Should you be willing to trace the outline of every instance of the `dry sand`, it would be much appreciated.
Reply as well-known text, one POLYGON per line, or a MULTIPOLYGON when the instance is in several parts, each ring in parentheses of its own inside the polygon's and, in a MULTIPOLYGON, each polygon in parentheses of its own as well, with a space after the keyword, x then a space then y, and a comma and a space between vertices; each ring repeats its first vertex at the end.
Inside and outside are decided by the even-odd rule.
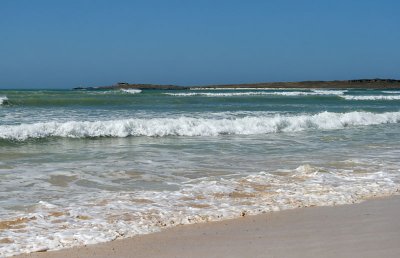
POLYGON ((371 200, 360 204, 331 207, 323 207, 305 208, 247 217, 219 222, 175 227, 162 232, 96 245, 51 252, 30 254, 18 257, 36 257, 40 258, 55 257, 146 257, 183 257, 187 258, 196 257, 319 257, 400 257, 400 197, 393 197, 385 199, 371 200))

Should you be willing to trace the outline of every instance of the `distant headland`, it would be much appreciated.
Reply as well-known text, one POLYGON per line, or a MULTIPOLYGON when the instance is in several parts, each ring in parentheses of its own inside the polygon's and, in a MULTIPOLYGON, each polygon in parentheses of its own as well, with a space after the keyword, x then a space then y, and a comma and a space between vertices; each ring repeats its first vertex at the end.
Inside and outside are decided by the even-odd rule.
POLYGON ((315 88, 338 89, 400 89, 400 80, 390 79, 381 79, 378 78, 374 79, 367 79, 345 80, 323 81, 311 81, 289 82, 266 82, 260 83, 238 84, 209 85, 199 86, 186 86, 170 85, 148 84, 133 84, 125 82, 119 82, 114 85, 109 86, 87 87, 77 87, 73 90, 101 90, 124 89, 139 89, 143 90, 147 89, 156 90, 177 90, 200 89, 210 89, 219 88, 223 89, 234 88, 240 89, 259 88, 283 88, 289 89, 294 88, 301 89, 299 88, 311 89, 315 88))

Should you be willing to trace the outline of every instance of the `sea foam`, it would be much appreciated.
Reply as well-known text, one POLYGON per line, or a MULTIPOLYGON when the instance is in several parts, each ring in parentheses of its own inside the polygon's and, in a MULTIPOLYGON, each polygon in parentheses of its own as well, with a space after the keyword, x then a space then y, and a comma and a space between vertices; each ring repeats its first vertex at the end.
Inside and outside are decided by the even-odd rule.
POLYGON ((154 232, 178 225, 189 224, 235 218, 247 215, 252 215, 301 207, 349 204, 368 198, 392 195, 399 191, 399 184, 394 176, 383 172, 355 173, 345 173, 333 170, 327 173, 325 168, 321 168, 306 164, 302 164, 297 169, 285 171, 286 176, 266 172, 262 172, 243 177, 221 180, 194 180, 187 182, 177 191, 146 191, 142 190, 115 193, 102 191, 85 195, 80 195, 62 205, 53 204, 46 201, 38 202, 33 211, 27 215, 12 217, 8 221, 19 221, 20 225, 24 230, 20 231, 16 228, 7 229, 8 234, 12 236, 13 241, 6 245, 0 245, 0 256, 10 256, 22 253, 39 251, 52 250, 97 243, 154 232))
POLYGON ((367 95, 359 96, 345 95, 341 97, 347 100, 400 100, 400 95, 367 95))
POLYGON ((142 90, 138 89, 121 89, 121 91, 126 93, 133 94, 137 94, 142 92, 142 90))
POLYGON ((0 96, 0 105, 6 104, 8 102, 8 98, 5 96, 0 96))
POLYGON ((390 91, 382 91, 383 93, 392 94, 400 94, 400 90, 394 90, 390 91))
POLYGON ((311 91, 258 91, 236 92, 201 92, 179 93, 164 93, 165 95, 185 97, 194 96, 219 97, 245 96, 269 95, 272 96, 276 95, 277 96, 310 96, 333 95, 343 95, 345 91, 337 90, 315 90, 311 91))
POLYGON ((74 138, 99 137, 113 137, 146 136, 160 137, 167 136, 206 136, 229 135, 245 135, 262 134, 286 132, 294 132, 306 130, 328 130, 341 129, 354 126, 363 126, 390 123, 400 123, 400 112, 373 113, 369 112, 355 112, 345 113, 323 112, 315 114, 292 115, 276 115, 256 117, 252 116, 233 118, 197 118, 184 116, 175 118, 126 119, 122 120, 94 121, 96 122, 82 121, 54 122, 14 125, 4 125, 0 126, 0 139, 15 140, 25 140, 31 138, 61 137, 74 138))
POLYGON ((313 92, 323 95, 342 95, 347 92, 349 91, 347 90, 325 90, 319 89, 316 89, 312 90, 313 92))

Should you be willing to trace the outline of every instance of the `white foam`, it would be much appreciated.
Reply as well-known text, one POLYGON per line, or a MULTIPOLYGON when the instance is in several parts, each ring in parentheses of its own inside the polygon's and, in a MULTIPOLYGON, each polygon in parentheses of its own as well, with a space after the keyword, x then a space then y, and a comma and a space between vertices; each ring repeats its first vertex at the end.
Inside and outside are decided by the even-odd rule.
POLYGON ((319 89, 315 89, 311 91, 314 91, 312 92, 318 93, 324 95, 342 95, 346 92, 348 92, 348 90, 325 90, 319 89))
POLYGON ((179 93, 164 93, 165 95, 176 96, 186 97, 191 96, 197 96, 216 97, 220 97, 243 96, 249 96, 266 95, 289 96, 305 96, 328 95, 343 95, 345 91, 333 90, 315 90, 311 91, 258 91, 236 92, 201 92, 179 93))
POLYGON ((340 96, 347 100, 400 100, 400 95, 373 95, 357 96, 349 95, 340 96))
POLYGON ((138 89, 122 89, 120 90, 126 93, 133 94, 137 94, 142 92, 142 90, 138 89))
POLYGON ((201 118, 188 117, 170 118, 132 119, 107 121, 97 121, 93 122, 85 121, 54 122, 14 125, 0 125, 0 139, 19 140, 25 140, 29 138, 62 137, 74 138, 95 137, 116 137, 139 136, 154 136, 158 137, 167 136, 213 136, 230 134, 244 135, 263 134, 285 132, 294 132, 306 130, 328 130, 341 129, 353 126, 361 126, 374 125, 388 123, 400 123, 400 112, 373 113, 369 112, 353 112, 345 113, 323 112, 318 114, 290 115, 283 116, 279 115, 263 116, 249 116, 229 119, 201 118))
MULTIPOLYGON (((353 173, 340 170, 332 170, 328 172, 326 168, 315 167, 308 164, 304 164, 295 169, 285 171, 284 175, 274 173, 262 172, 247 176, 229 179, 207 180, 202 179, 194 180, 184 183, 180 189, 175 191, 138 191, 113 193, 104 191, 84 196, 80 195, 75 199, 70 199, 61 206, 45 202, 40 202, 32 213, 19 216, 28 220, 21 224, 24 230, 12 229, 0 232, 1 237, 12 239, 12 243, 0 246, 0 256, 10 256, 22 253, 43 250, 52 250, 102 242, 154 232, 166 228, 184 224, 189 224, 235 218, 248 214, 252 215, 261 213, 302 207, 347 204, 361 201, 366 198, 396 194, 399 190, 399 185, 393 175, 383 172, 353 173)), ((16 220, 18 216, 9 219, 16 220)))
POLYGON ((400 94, 400 90, 395 90, 391 91, 382 91, 383 93, 392 94, 400 94))
POLYGON ((216 87, 212 88, 208 87, 206 88, 190 88, 189 90, 197 91, 210 90, 275 90, 272 88, 256 88, 252 87, 246 88, 228 87, 226 88, 220 87, 216 87))
POLYGON ((8 100, 7 96, 0 96, 0 105, 2 105, 8 102, 8 100))
POLYGON ((263 88, 251 87, 201 87, 197 88, 189 88, 189 90, 199 91, 216 90, 241 90, 239 91, 248 90, 261 90, 259 91, 266 90, 309 90, 309 88, 293 88, 287 87, 283 88, 277 87, 267 87, 263 88))

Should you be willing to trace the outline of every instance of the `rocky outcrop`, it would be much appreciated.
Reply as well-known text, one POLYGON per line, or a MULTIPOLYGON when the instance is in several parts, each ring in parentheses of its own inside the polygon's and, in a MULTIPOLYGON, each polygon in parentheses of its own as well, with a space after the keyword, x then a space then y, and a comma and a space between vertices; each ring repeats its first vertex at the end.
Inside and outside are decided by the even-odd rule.
POLYGON ((355 88, 364 89, 400 89, 400 80, 390 79, 382 79, 376 78, 374 79, 339 80, 331 81, 312 81, 290 82, 270 82, 262 83, 240 84, 213 85, 197 86, 160 85, 156 84, 132 84, 124 82, 120 82, 111 86, 89 87, 79 87, 73 89, 77 90, 105 90, 120 89, 163 90, 183 90, 192 89, 223 88, 244 88, 242 89, 251 88, 320 88, 343 89, 355 88))

